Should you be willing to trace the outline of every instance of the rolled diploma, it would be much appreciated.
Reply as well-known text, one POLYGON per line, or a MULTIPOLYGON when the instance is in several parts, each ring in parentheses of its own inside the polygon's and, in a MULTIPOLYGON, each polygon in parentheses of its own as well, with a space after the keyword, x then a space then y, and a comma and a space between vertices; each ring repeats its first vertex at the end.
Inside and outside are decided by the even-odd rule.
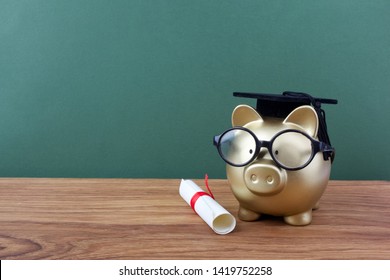
MULTIPOLYGON (((194 206, 194 210, 214 231, 218 234, 226 234, 231 232, 235 227, 236 221, 233 215, 232 215, 210 196, 208 195, 201 195, 197 200, 194 206)), ((191 206, 191 200, 196 193, 200 192, 204 192, 200 187, 190 180, 186 180, 182 179, 180 185, 179 192, 182 198, 191 206)))

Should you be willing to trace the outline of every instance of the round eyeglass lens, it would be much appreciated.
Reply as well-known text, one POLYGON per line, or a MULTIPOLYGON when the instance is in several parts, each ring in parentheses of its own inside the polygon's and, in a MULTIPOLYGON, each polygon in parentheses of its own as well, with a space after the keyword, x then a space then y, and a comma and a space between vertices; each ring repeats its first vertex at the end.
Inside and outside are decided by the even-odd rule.
POLYGON ((272 153, 275 160, 280 164, 285 167, 294 169, 301 167, 307 164, 310 160, 312 156, 313 150, 311 141, 308 137, 303 134, 296 132, 290 131, 281 134, 275 138, 272 144, 272 153))
POLYGON ((244 165, 250 161, 254 156, 256 149, 256 142, 253 136, 248 132, 244 130, 240 129, 233 129, 223 134, 220 140, 219 145, 219 150, 221 155, 224 160, 235 165, 244 165))

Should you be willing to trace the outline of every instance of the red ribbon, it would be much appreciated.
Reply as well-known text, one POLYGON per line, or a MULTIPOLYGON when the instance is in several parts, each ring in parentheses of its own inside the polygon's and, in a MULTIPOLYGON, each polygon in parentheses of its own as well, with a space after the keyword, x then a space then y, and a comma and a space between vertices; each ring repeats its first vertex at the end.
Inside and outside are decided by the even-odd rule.
POLYGON ((195 209, 195 205, 198 199, 202 196, 208 196, 213 198, 214 200, 214 196, 209 187, 208 182, 208 176, 206 173, 205 178, 205 184, 209 192, 209 193, 203 191, 197 192, 194 195, 191 199, 190 204, 191 207, 196 213, 195 209))

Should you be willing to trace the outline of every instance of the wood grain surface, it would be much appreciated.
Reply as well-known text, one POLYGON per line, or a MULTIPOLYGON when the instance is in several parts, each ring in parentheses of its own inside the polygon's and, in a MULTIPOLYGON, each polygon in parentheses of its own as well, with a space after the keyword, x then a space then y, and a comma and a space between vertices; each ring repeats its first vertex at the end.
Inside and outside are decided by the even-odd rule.
MULTIPOLYGON (((255 222, 244 222, 237 219, 237 226, 232 233, 225 235, 217 235, 198 217, 179 195, 178 191, 180 180, 154 179, 53 179, 1 178, 0 183, 0 259, 390 259, 390 181, 331 181, 321 201, 320 209, 314 211, 312 224, 304 227, 295 227, 287 225, 279 217, 265 217, 255 222)), ((238 203, 231 193, 227 180, 209 180, 209 184, 218 202, 237 217, 238 203)), ((203 180, 193 180, 203 187, 203 180)))

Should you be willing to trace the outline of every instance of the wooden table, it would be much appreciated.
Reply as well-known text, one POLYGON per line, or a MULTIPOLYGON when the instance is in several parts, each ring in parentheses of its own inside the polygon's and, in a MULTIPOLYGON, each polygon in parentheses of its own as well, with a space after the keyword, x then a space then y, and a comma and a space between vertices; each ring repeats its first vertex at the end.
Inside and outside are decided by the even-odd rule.
MULTIPOLYGON (((4 178, 0 181, 0 259, 390 259, 390 181, 331 181, 322 199, 320 209, 313 212, 313 221, 311 225, 302 227, 295 227, 284 224, 281 218, 267 217, 255 222, 244 222, 237 219, 237 226, 232 233, 225 235, 217 235, 204 223, 180 197, 178 191, 180 180, 144 179, 52 179, 4 178)), ((226 180, 210 180, 209 184, 218 202, 236 216, 238 204, 231 193, 226 180)), ((203 187, 203 180, 193 180, 203 187)))

